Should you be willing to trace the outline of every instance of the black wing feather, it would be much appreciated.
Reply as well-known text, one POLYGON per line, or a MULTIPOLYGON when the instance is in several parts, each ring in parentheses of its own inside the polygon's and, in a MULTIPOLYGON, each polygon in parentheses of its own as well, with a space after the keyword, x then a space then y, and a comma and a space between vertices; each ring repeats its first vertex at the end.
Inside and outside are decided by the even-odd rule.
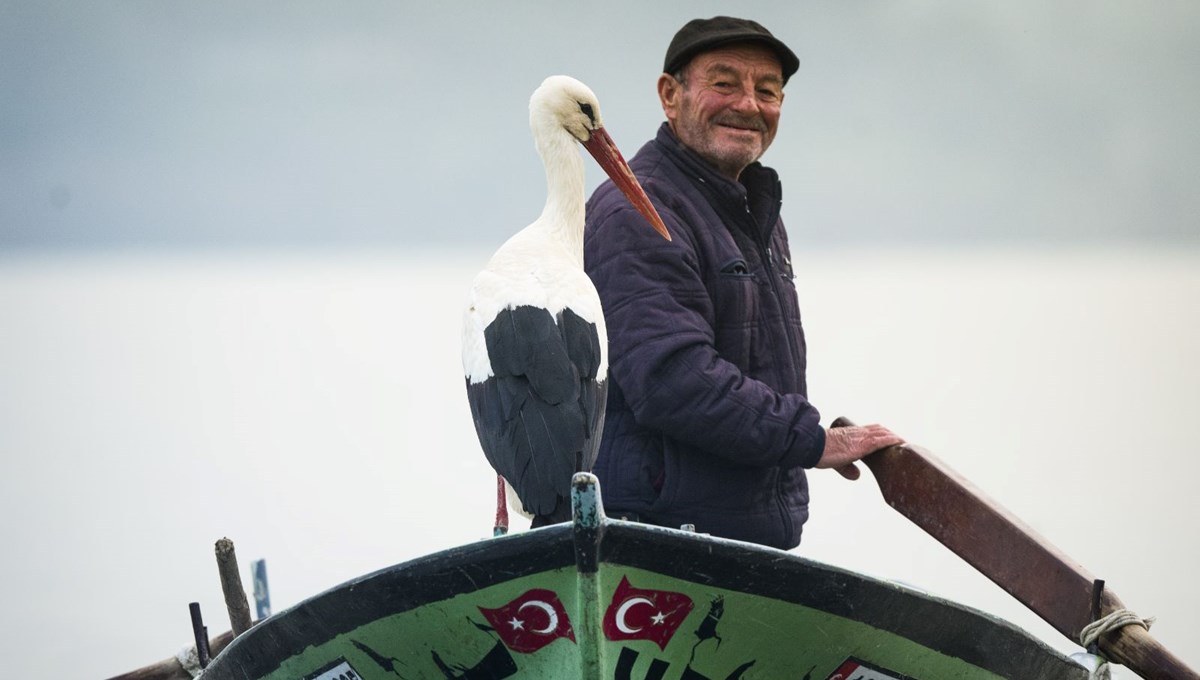
POLYGON ((494 376, 481 383, 466 385, 477 433, 489 463, 514 486, 528 512, 548 516, 558 505, 559 499, 569 497, 570 479, 580 460, 584 470, 592 467, 602 426, 607 382, 596 380, 601 339, 595 326, 568 309, 558 315, 558 321, 546 310, 528 305, 503 310, 485 330, 485 341, 494 376))

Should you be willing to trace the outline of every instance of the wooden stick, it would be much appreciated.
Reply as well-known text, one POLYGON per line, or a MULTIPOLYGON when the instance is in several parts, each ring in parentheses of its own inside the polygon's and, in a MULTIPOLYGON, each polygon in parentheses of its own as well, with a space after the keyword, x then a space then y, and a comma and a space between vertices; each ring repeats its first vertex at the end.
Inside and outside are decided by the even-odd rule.
MULTIPOLYGON (((191 680, 192 677, 175 656, 130 672, 111 677, 107 680, 191 680)), ((213 655, 219 654, 234 638, 232 631, 228 631, 214 638, 210 644, 210 650, 213 655)))
MULTIPOLYGON (((1082 628, 1092 622, 1093 576, 928 451, 912 445, 899 445, 880 450, 862 459, 874 475, 887 503, 1013 596, 1065 636, 1078 644, 1082 628)), ((1097 646, 1108 660, 1127 666, 1147 680, 1200 680, 1197 674, 1139 626, 1128 625, 1103 635, 1097 646)), ((1125 607, 1111 590, 1104 589, 1099 603, 1102 617, 1125 607)), ((852 426, 853 422, 840 417, 831 426, 852 426)))
POLYGON ((240 576, 233 542, 227 538, 222 538, 215 543, 215 551, 219 574, 225 601, 229 616, 234 637, 243 633, 251 627, 252 621, 247 599, 240 576))

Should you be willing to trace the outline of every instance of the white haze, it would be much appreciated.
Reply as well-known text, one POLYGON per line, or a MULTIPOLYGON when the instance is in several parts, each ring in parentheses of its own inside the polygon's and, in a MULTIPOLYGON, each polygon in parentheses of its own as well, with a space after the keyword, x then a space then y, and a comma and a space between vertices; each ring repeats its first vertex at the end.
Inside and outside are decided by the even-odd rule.
MULTIPOLYGON (((463 390, 459 355, 459 312, 469 280, 487 254, 407 253, 61 256, 0 260, 0 447, 5 467, 0 493, 5 560, 0 568, 0 631, 7 673, 15 677, 103 678, 167 657, 190 642, 187 602, 200 601, 212 633, 228 629, 211 546, 224 535, 234 540, 242 563, 266 558, 276 610, 361 574, 490 535, 493 479, 475 441, 463 390)), ((1200 665, 1200 593, 1192 581, 1200 550, 1194 418, 1200 407, 1200 368, 1193 355, 1200 344, 1200 251, 1011 249, 989 250, 803 249, 794 252, 809 344, 811 396, 828 422, 837 415, 883 423, 934 452, 1107 583, 1137 612, 1159 617, 1153 633, 1195 667, 1200 665)), ((798 554, 915 585, 1009 619, 1065 651, 1073 646, 884 505, 869 474, 855 484, 819 471, 813 474, 813 516, 798 554)))

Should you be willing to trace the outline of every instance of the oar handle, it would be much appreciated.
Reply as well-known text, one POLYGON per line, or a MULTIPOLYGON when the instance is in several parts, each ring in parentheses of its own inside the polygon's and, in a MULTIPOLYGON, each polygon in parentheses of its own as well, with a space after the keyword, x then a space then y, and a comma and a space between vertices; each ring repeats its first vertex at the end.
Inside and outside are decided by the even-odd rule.
MULTIPOLYGON (((1013 596, 1073 642, 1079 643, 1081 630, 1092 621, 1093 578, 1086 570, 928 451, 908 444, 887 447, 862 459, 871 470, 887 503, 1013 596)), ((1200 676, 1167 650, 1138 625, 1128 625, 1102 636, 1098 646, 1106 658, 1129 667, 1147 680, 1200 680, 1200 676)), ((1125 608, 1116 595, 1105 589, 1100 606, 1101 616, 1125 608)), ((854 426, 850 420, 838 417, 831 427, 854 426)))

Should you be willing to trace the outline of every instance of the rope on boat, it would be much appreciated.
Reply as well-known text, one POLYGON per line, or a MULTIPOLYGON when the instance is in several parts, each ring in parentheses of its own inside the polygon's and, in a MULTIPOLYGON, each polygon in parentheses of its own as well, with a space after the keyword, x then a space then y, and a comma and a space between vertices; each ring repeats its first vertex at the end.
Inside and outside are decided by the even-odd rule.
MULTIPOLYGON (((1081 630, 1080 637, 1081 644, 1084 648, 1093 649, 1092 645, 1096 644, 1103 635, 1121 628, 1127 625, 1139 625, 1148 630, 1154 621, 1154 617, 1142 618, 1129 609, 1118 609, 1086 626, 1081 630)), ((1091 680, 1110 680, 1111 676, 1108 663, 1105 659, 1091 673, 1091 680)))
POLYGON ((203 671, 199 661, 199 655, 195 646, 189 646, 179 651, 175 656, 175 658, 192 679, 200 676, 203 671))

